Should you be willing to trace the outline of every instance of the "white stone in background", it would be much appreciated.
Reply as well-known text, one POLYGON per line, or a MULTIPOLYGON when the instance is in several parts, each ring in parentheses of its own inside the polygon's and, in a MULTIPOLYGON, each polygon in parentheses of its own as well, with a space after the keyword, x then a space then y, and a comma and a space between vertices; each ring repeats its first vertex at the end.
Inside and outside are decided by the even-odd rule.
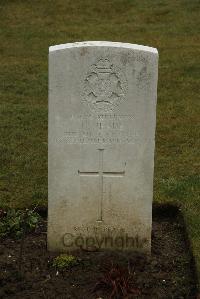
POLYGON ((132 250, 150 252, 151 242, 152 214, 153 180, 157 85, 158 56, 157 49, 133 44, 106 42, 81 42, 50 47, 49 58, 49 177, 48 188, 49 192, 48 205, 48 248, 52 251, 68 251, 81 248, 90 249, 98 248, 116 250, 132 250))

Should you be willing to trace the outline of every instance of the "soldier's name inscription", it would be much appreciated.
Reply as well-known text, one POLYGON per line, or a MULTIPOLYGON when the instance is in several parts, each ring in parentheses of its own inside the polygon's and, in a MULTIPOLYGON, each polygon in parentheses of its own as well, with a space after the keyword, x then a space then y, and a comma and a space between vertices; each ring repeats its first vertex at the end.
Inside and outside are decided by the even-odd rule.
POLYGON ((74 144, 83 143, 87 144, 94 143, 134 143, 137 138, 138 138, 137 133, 134 129, 135 128, 134 121, 135 123, 134 115, 99 114, 92 114, 84 115, 77 115, 79 116, 72 115, 69 117, 67 123, 61 131, 61 135, 58 137, 57 142, 65 142, 69 144, 74 144))

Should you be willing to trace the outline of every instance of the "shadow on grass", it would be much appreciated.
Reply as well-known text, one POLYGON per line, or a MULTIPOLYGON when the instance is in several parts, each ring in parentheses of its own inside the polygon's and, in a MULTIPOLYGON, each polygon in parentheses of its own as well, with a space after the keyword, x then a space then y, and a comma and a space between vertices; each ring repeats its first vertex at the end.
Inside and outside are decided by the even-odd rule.
POLYGON ((165 220, 173 222, 175 221, 179 223, 179 227, 183 236, 186 247, 188 250, 188 254, 190 261, 191 273, 194 279, 194 285, 196 286, 194 290, 193 291, 194 295, 194 299, 196 294, 198 294, 198 278, 197 267, 196 262, 194 257, 191 243, 188 232, 186 223, 183 215, 181 211, 181 205, 169 203, 161 204, 157 203, 153 203, 152 216, 153 220, 160 221, 165 221, 165 220))

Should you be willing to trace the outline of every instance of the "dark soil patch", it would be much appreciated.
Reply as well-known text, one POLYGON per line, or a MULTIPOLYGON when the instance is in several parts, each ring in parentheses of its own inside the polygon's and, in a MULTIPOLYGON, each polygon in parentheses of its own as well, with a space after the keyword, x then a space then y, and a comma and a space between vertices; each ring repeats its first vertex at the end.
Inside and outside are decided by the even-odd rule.
POLYGON ((172 213, 167 213, 167 210, 154 209, 152 240, 152 257, 146 257, 141 255, 131 254, 129 257, 122 254, 99 252, 83 252, 79 253, 79 264, 68 270, 57 272, 52 265, 52 261, 55 255, 46 251, 46 221, 41 222, 40 226, 36 232, 27 236, 25 243, 24 252, 22 262, 22 274, 18 270, 18 266, 17 262, 19 254, 20 240, 8 238, 1 240, 0 247, 0 298, 44 298, 78 298, 85 299, 110 298, 112 288, 106 287, 101 283, 106 271, 117 267, 126 271, 130 274, 129 286, 126 290, 131 291, 129 295, 119 296, 115 293, 112 298, 178 298, 195 298, 196 288, 196 280, 190 252, 185 238, 183 222, 177 212, 172 209, 172 213))

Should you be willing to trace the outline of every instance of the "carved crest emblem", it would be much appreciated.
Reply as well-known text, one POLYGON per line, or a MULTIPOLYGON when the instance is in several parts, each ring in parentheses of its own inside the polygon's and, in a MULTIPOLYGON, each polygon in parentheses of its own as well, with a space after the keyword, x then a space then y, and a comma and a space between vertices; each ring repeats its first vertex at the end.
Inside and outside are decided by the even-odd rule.
POLYGON ((113 65, 106 57, 105 59, 101 59, 95 64, 90 67, 90 69, 85 78, 84 83, 83 101, 93 110, 97 112, 109 112, 113 110, 125 97, 127 90, 127 84, 125 76, 122 71, 113 66, 113 65))

